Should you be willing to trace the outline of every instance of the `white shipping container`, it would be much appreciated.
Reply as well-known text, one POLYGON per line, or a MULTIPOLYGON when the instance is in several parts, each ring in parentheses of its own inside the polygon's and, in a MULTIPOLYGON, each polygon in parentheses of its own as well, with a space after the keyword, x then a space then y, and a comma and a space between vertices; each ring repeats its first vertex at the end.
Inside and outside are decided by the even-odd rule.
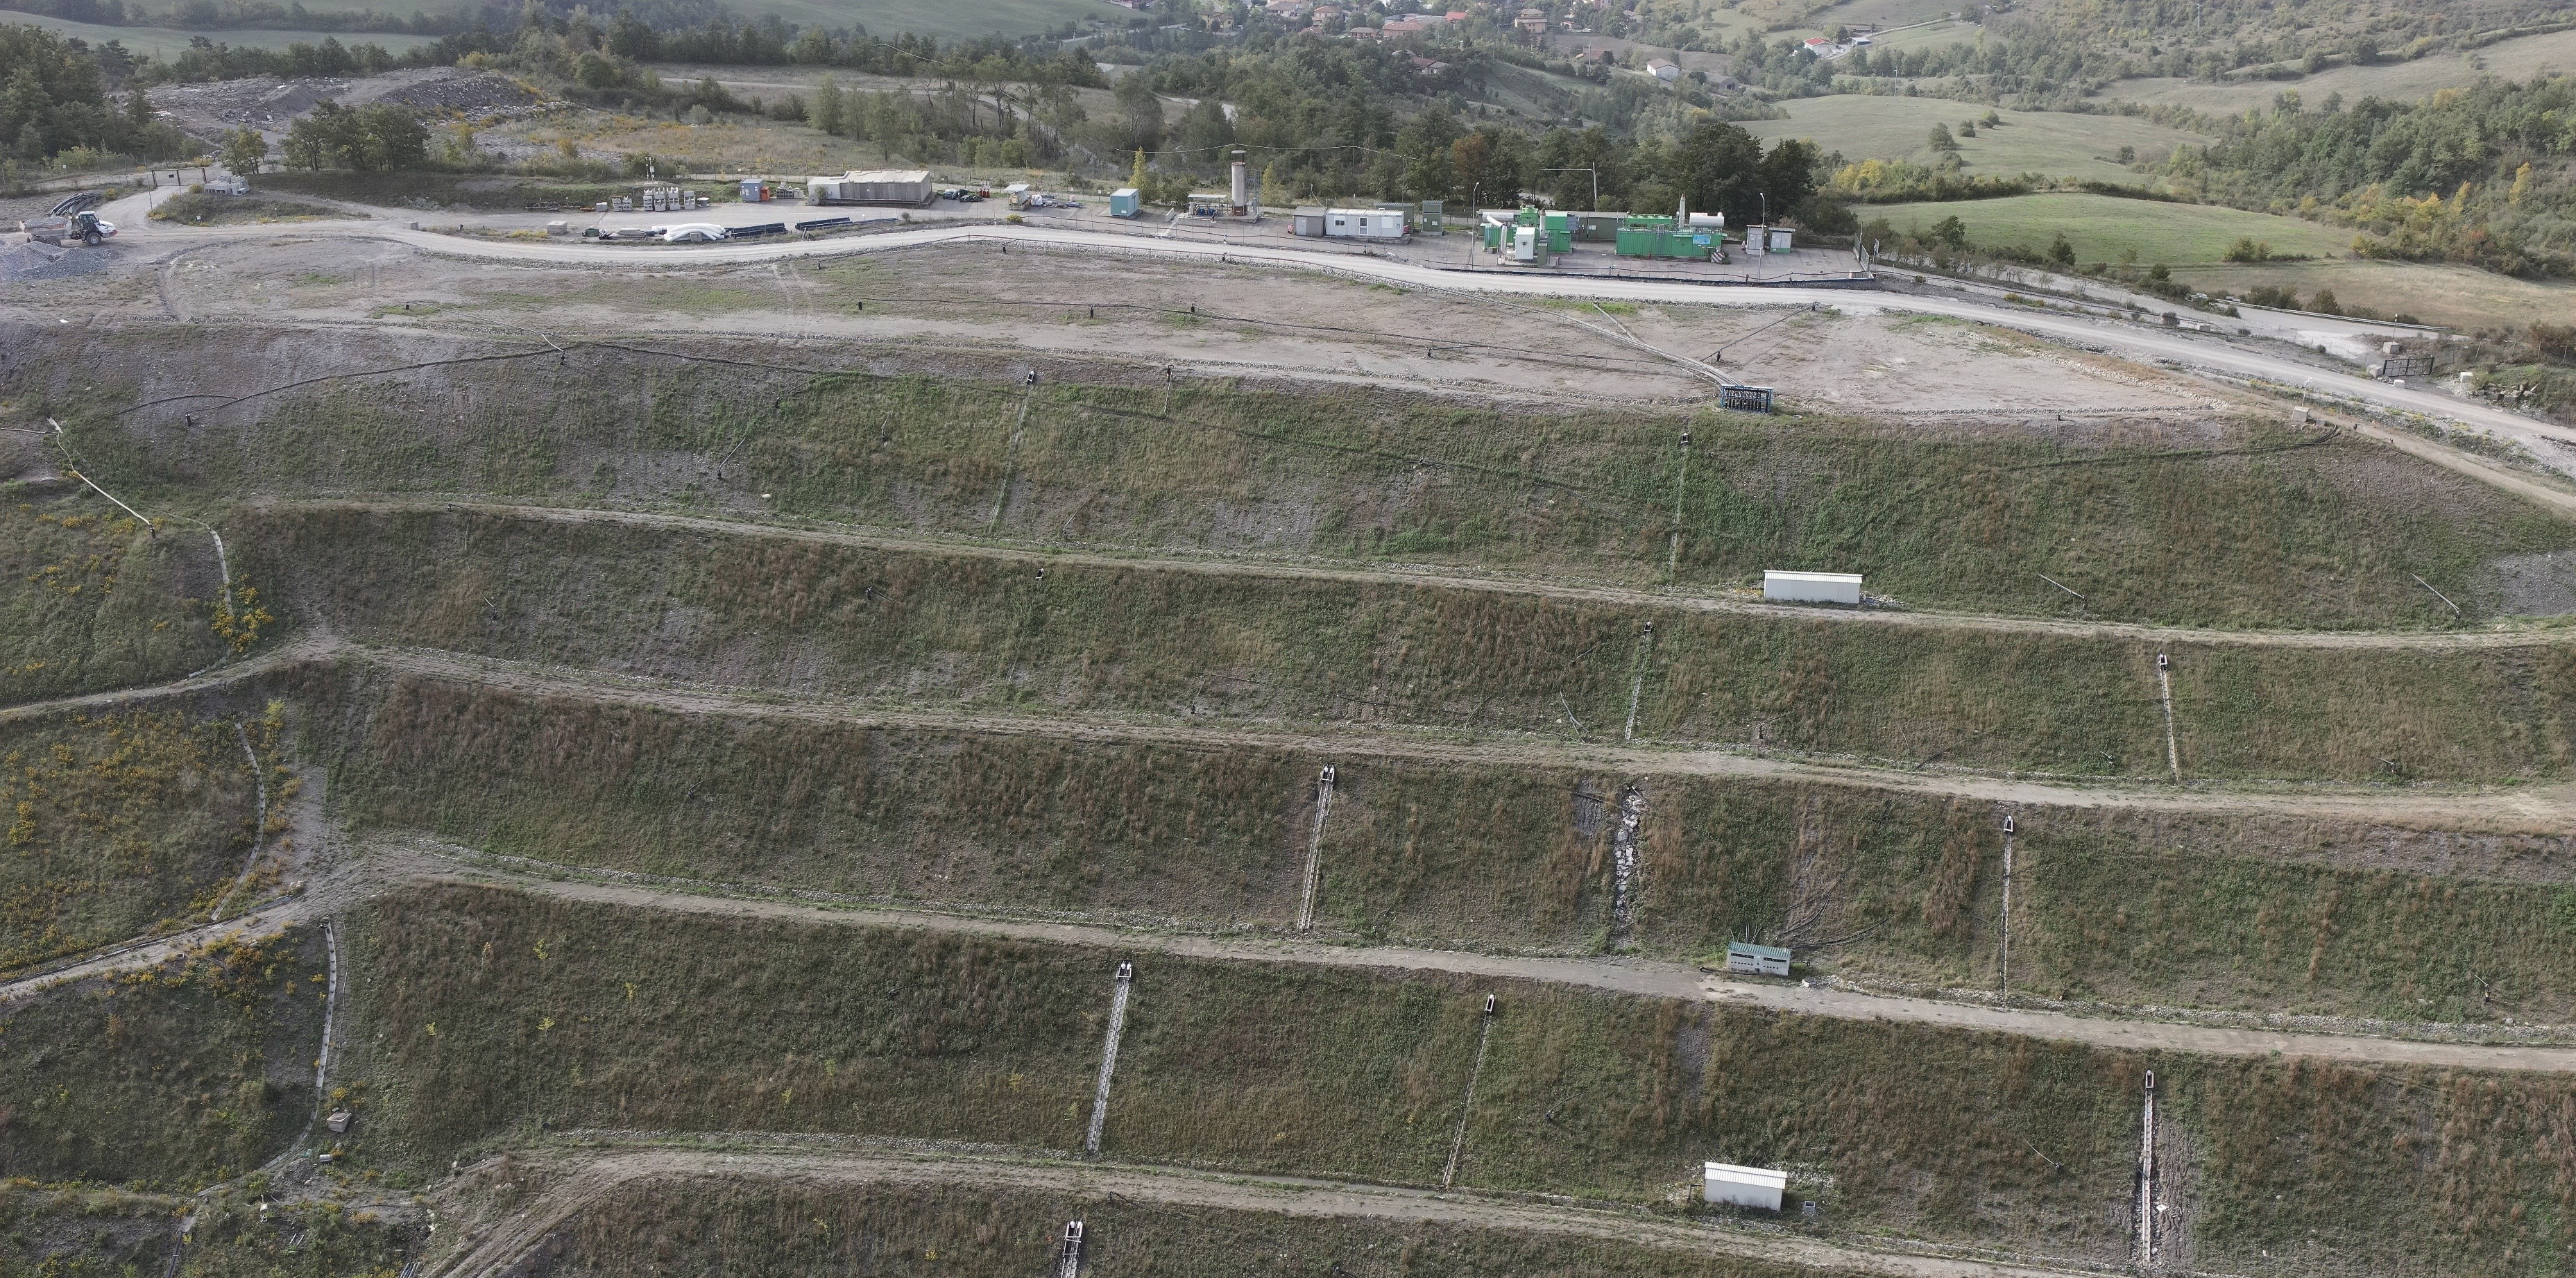
POLYGON ((1709 1162, 1704 1165, 1704 1201, 1713 1204, 1728 1204, 1775 1212, 1781 1210, 1787 1176, 1783 1171, 1709 1162))
POLYGON ((1766 570, 1764 574, 1764 598, 1768 601, 1841 604, 1855 606, 1860 605, 1863 576, 1859 574, 1792 572, 1766 570))

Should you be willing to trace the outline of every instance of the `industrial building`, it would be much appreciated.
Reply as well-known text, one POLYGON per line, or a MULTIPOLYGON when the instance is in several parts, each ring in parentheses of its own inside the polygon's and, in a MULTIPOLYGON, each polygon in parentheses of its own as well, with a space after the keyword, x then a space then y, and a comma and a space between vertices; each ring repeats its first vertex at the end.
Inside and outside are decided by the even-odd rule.
POLYGON ((816 204, 847 204, 921 206, 931 202, 934 192, 928 171, 917 170, 851 170, 843 175, 810 177, 806 185, 808 203, 816 204))
POLYGON ((1704 1166, 1703 1201, 1713 1204, 1727 1204, 1760 1210, 1779 1211, 1782 1206, 1787 1177, 1784 1171, 1741 1166, 1708 1161, 1704 1166))
POLYGON ((1766 570, 1764 574, 1764 599, 1770 601, 1843 604, 1853 606, 1861 603, 1862 574, 1826 573, 1766 570))

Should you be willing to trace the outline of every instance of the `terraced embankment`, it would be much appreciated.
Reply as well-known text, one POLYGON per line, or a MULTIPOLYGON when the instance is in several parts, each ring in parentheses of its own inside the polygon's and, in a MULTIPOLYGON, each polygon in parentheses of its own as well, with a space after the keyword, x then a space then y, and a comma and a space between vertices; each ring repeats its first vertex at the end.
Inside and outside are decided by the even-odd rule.
POLYGON ((203 532, 174 526, 151 532, 93 493, 57 481, 28 485, 0 482, 0 705, 168 680, 215 663, 228 647, 209 625, 220 603, 221 580, 211 542, 203 532))
POLYGON ((0 808, 9 855, 0 859, 0 975, 67 954, 204 920, 235 880, 264 823, 260 770, 274 765, 280 721, 197 700, 94 713, 52 713, 0 722, 0 808))
POLYGON ((2097 421, 2004 431, 1810 417, 1779 419, 1166 378, 1163 368, 877 347, 825 352, 754 342, 523 344, 419 333, 354 333, 337 325, 311 334, 223 329, 96 335, 97 350, 136 347, 136 359, 31 360, 32 407, 61 414, 75 447, 103 471, 146 493, 288 498, 359 493, 480 496, 820 519, 1039 544, 1453 564, 1595 582, 1737 585, 1772 567, 1864 572, 1874 591, 1917 605, 2006 614, 2236 626, 2445 628, 2524 608, 2494 564, 2576 545, 2576 532, 2535 504, 2353 434, 2257 416, 2189 423, 2097 421), (95 389, 102 368, 148 369, 112 392, 95 389))
POLYGON ((1013 731, 744 701, 695 711, 575 683, 505 689, 394 657, 349 661, 293 685, 343 818, 362 831, 424 831, 499 855, 615 871, 940 907, 1188 928, 1296 929, 1311 865, 1318 936, 1452 947, 1585 953, 1617 941, 1651 954, 1698 959, 1749 933, 1800 945, 1813 971, 1949 985, 1995 984, 2002 937, 2002 812, 2017 816, 2010 968, 2013 986, 2062 998, 2445 1020, 2511 1015, 2526 1022, 2570 1020, 2576 977, 2576 853, 2564 835, 2459 832, 2399 814, 2376 823, 2305 816, 2192 816, 1873 790, 1864 779, 1695 776, 1649 754, 1610 767, 1518 748, 1482 759, 1402 754, 1403 743, 1315 736, 1229 745, 1215 739, 1066 741, 1038 718, 1013 731), (1619 899, 1616 812, 1632 786, 1643 800, 1629 895, 1619 899), (1316 826, 1324 768, 1334 768, 1331 803, 1316 826))
MULTIPOLYGON (((61 947, 191 920, 243 819, 206 743, 257 717, 255 783, 291 754, 330 785, 290 796, 321 858, 237 937, 199 953, 175 939, 97 960, 57 986, 0 985, 0 1173, 190 1188, 256 1167, 305 1131, 336 1159, 279 1165, 280 1225, 244 1217, 248 1182, 191 1209, 244 1272, 281 1265, 298 1227, 360 1267, 421 1234, 323 1231, 298 1212, 434 1188, 459 1160, 551 1157, 565 1140, 829 1141, 1059 1169, 1099 1123, 1103 1164, 1211 1217, 1176 1222, 1102 1203, 1101 1264, 1207 1273, 1212 1236, 1356 1268, 1764 1274, 1781 1264, 1961 1277, 1888 1254, 1971 1247, 2056 1269, 2551 1276, 2576 1235, 2569 762, 2576 642, 2515 612, 2534 560, 2576 543, 2566 524, 2376 443, 2244 420, 1919 429, 1164 383, 1151 369, 1044 370, 1034 394, 994 356, 860 349, 821 373, 748 341, 682 361, 633 343, 525 353, 466 338, 206 330, 104 398, 71 366, 17 351, 30 410, 149 509, 206 515, 282 618, 231 673, 106 699, 74 680, 0 716, 54 794, 121 795, 123 817, 0 848, 0 883, 39 883, 61 947), (1695 1248, 1713 1213, 1686 1204, 1695 1167, 1707 1158, 1785 1167, 1827 1250, 1695 1248), (1704 980, 1694 966, 1736 938, 1794 945, 1805 976, 2013 990, 2019 1009, 1704 980), (1727 593, 1775 566, 1853 567, 1924 612, 1800 613, 1727 593), (1244 1173, 1380 1181, 1323 1214, 1184 1195, 1174 1182, 1244 1173), (343 938, 331 1079, 350 1131, 310 1132, 320 996, 309 923, 343 938), (1421 1207, 1453 1180, 1492 1230, 1537 1220, 1523 1192, 1572 1194, 1586 1224, 1502 1243, 1421 1207), (2390 1039, 2275 1036, 2213 1022, 2307 1013, 2393 1022, 2390 1039), (2030 996, 2160 1007, 2178 1023, 2050 1014, 2030 996), (2135 1257, 2141 1136, 2150 1138, 2161 1243, 2135 1257), (73 730, 113 721, 168 748, 84 755, 73 730), (1101 1062, 1118 963, 1135 964, 1114 1071, 1101 1062), (1655 1241, 1587 1242, 1614 1216, 1655 1241)), ((488 1268, 827 1267, 861 1249, 898 1273, 1015 1265, 1069 1206, 1051 1182, 844 1176, 814 1195, 762 1170, 715 1186, 688 1169, 469 1238, 488 1268)), ((493 1185, 549 1211, 552 1171, 493 1185)))
POLYGON ((221 942, 191 953, 134 967, 0 1007, 0 1177, 109 1183, 145 1188, 189 1189, 253 1169, 284 1148, 314 1114, 313 1064, 320 1041, 325 965, 319 929, 307 927, 245 941, 221 942))
MULTIPOLYGON (((489 512, 319 505, 244 511, 235 516, 245 559, 285 588, 300 619, 349 638, 780 692, 1102 715, 1365 723, 1552 735, 1760 745, 1918 766, 1928 763, 2082 776, 2161 775, 2171 769, 2156 649, 2137 641, 1983 629, 1885 628, 1439 587, 1076 564, 1048 568, 1009 557, 888 551, 760 531, 617 525, 489 512)), ((2206 778, 2502 780, 2562 775, 2568 764, 2576 645, 2536 635, 2527 646, 2338 651, 2218 642, 2171 646, 2174 726, 2184 773, 2206 778)))
MULTIPOLYGON (((2566 1168, 2552 1132, 2576 1097, 2567 1078, 2128 1052, 1911 1026, 1795 1016, 1493 980, 1142 957, 1103 1146, 1123 1158, 1428 1185, 1441 1182, 1471 1071, 1479 1073, 1455 1175, 1461 1185, 1658 1201, 1703 1154, 1790 1167, 1794 1194, 1819 1200, 1845 1227, 1967 1242, 2010 1235, 2026 1248, 2111 1264, 2127 1255, 2126 1228, 2099 1204, 2121 1202, 2136 1169, 2138 1086, 2155 1069, 2169 1154, 2164 1173, 2191 1265, 2223 1270, 2280 1247, 2316 1248, 2315 1269, 2397 1266, 2428 1273, 2493 1273, 2509 1249, 2557 1245, 2547 1221, 2456 1210, 2467 1203, 2553 1202, 2566 1168), (1483 994, 1500 1002, 1481 1054, 1483 994)), ((352 1067, 377 1097, 373 1133, 355 1156, 396 1168, 523 1139, 541 1126, 840 1133, 1080 1148, 1117 952, 806 923, 686 918, 464 887, 432 887, 367 906, 353 932, 359 995, 352 1067)))

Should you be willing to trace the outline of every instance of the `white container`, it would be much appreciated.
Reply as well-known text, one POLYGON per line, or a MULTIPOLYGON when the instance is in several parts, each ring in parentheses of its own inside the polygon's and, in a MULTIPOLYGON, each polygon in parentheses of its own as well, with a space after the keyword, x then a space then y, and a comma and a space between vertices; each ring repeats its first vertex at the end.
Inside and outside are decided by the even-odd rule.
POLYGON ((1766 601, 1839 604, 1857 606, 1861 601, 1862 574, 1794 572, 1766 570, 1764 577, 1764 597, 1766 601))
POLYGON ((1713 1204, 1727 1204, 1775 1212, 1781 1210, 1787 1175, 1782 1171, 1741 1166, 1709 1161, 1704 1166, 1703 1201, 1713 1204))

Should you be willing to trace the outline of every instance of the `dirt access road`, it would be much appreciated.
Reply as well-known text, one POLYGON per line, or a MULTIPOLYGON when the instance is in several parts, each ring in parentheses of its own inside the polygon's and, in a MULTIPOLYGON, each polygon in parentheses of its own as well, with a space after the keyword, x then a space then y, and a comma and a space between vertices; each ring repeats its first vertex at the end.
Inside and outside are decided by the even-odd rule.
MULTIPOLYGON (((1426 290, 1508 296, 1593 298, 1644 303, 1731 306, 1829 306, 1855 314, 1919 313, 1987 323, 2143 361, 2162 361, 2291 386, 2316 384, 2318 369, 2290 358, 2241 347, 2224 336, 2180 333, 2105 320, 2003 308, 1974 300, 1836 289, 1713 286, 1655 281, 1453 271, 1365 256, 1317 253, 1271 246, 1232 246, 1039 226, 928 226, 846 238, 724 243, 678 249, 562 241, 488 240, 355 222, 317 221, 296 226, 297 236, 389 240, 440 255, 520 262, 679 267, 884 253, 946 244, 1005 243, 1182 258, 1297 266, 1426 290)), ((2438 393, 2356 377, 2333 379, 2321 392, 2485 430, 2549 456, 2576 446, 2576 431, 2438 393)), ((135 240, 175 249, 212 239, 277 237, 277 228, 260 226, 188 228, 148 225, 135 240)), ((2566 495, 2560 508, 2576 510, 2576 495, 2566 495)))
MULTIPOLYGON (((521 1210, 482 1226, 480 1237, 423 1268, 424 1278, 495 1278, 524 1271, 522 1263, 592 1204, 619 1190, 663 1181, 759 1181, 810 1189, 885 1184, 1035 1192, 1092 1201, 1116 1197, 1182 1206, 1315 1217, 1352 1217, 1577 1237, 1813 1268, 1823 1273, 1909 1278, 2038 1278, 2098 1271, 1839 1246, 1783 1233, 1757 1233, 1609 1207, 1584 1207, 1464 1192, 1442 1192, 1312 1179, 1106 1162, 1071 1163, 1047 1151, 911 1152, 900 1149, 844 1152, 789 1148, 718 1150, 644 1146, 610 1150, 578 1149, 513 1152, 506 1175, 544 1175, 549 1186, 521 1210)), ((448 1221, 471 1220, 471 1210, 449 1195, 448 1221)), ((480 1165, 456 1183, 476 1184, 480 1165)))
POLYGON ((1681 964, 1629 958, 1542 958, 1389 947, 1323 945, 1280 939, 1171 934, 1081 925, 971 917, 913 910, 826 906, 790 900, 711 895, 654 887, 515 873, 486 865, 440 864, 417 844, 383 851, 405 873, 432 881, 476 882, 563 900, 691 914, 953 933, 1194 959, 1276 962, 1397 971, 1429 971, 1576 986, 1638 996, 1693 999, 1844 1019, 1923 1024, 2074 1042, 2110 1049, 2171 1051, 2224 1056, 2299 1056, 2349 1063, 2576 1074, 2576 1048, 2434 1042, 2085 1017, 1768 982, 1736 982, 1681 964))

